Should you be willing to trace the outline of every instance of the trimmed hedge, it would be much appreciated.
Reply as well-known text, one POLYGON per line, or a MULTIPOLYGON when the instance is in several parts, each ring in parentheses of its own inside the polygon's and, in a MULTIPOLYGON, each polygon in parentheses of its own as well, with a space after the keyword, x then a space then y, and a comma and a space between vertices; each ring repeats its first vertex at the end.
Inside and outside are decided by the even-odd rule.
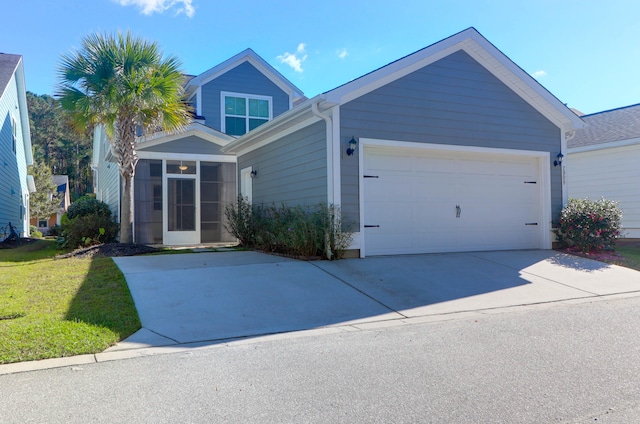
POLYGON ((622 231, 621 225, 622 213, 616 202, 603 199, 592 201, 588 199, 570 199, 566 207, 562 210, 558 228, 554 229, 558 241, 569 247, 573 247, 584 252, 595 250, 609 250, 613 248, 622 231))

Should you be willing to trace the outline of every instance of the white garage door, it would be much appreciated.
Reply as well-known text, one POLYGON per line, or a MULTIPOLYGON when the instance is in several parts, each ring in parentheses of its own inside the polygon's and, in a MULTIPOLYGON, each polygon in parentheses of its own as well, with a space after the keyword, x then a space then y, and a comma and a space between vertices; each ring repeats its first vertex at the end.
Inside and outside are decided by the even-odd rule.
POLYGON ((364 146, 363 182, 365 255, 372 255, 540 248, 541 224, 540 191, 542 186, 538 173, 537 158, 528 156, 516 156, 417 149, 410 149, 364 146))

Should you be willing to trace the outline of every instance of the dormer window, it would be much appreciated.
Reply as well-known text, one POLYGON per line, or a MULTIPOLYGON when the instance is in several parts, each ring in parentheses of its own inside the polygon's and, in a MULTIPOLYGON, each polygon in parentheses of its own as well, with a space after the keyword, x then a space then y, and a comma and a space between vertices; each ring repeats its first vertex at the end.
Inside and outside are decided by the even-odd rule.
POLYGON ((272 98, 269 96, 261 96, 236 93, 221 92, 222 108, 222 132, 235 136, 240 136, 265 123, 272 119, 272 98))

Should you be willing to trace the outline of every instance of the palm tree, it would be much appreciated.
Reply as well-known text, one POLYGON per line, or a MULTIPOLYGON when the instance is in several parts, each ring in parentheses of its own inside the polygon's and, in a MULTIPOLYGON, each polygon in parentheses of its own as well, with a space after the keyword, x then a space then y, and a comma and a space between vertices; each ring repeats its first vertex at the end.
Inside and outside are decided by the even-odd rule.
POLYGON ((179 70, 180 64, 175 56, 164 58, 157 44, 133 36, 128 32, 124 35, 93 34, 83 38, 81 49, 62 56, 59 68, 59 88, 57 93, 63 108, 70 112, 75 126, 82 130, 97 125, 103 125, 113 146, 113 152, 118 162, 122 184, 120 243, 132 243, 133 201, 132 185, 138 158, 136 151, 136 135, 159 131, 176 132, 182 130, 190 121, 189 108, 183 100, 183 90, 184 74, 179 70))

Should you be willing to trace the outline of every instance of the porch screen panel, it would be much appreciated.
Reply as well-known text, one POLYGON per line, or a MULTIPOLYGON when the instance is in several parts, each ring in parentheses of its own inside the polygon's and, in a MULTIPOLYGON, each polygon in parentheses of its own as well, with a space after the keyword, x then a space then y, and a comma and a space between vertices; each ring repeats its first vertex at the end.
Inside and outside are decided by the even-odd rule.
POLYGON ((225 208, 233 203, 236 197, 236 164, 230 163, 200 162, 201 216, 201 243, 224 242, 232 242, 236 239, 225 230, 225 208))
POLYGON ((168 188, 168 231, 195 231, 195 179, 178 179, 170 178, 167 180, 168 188))
POLYGON ((163 242, 162 225, 162 160, 148 160, 142 159, 137 162, 134 184, 134 191, 135 199, 134 203, 135 225, 135 239, 137 243, 161 244, 163 242))

